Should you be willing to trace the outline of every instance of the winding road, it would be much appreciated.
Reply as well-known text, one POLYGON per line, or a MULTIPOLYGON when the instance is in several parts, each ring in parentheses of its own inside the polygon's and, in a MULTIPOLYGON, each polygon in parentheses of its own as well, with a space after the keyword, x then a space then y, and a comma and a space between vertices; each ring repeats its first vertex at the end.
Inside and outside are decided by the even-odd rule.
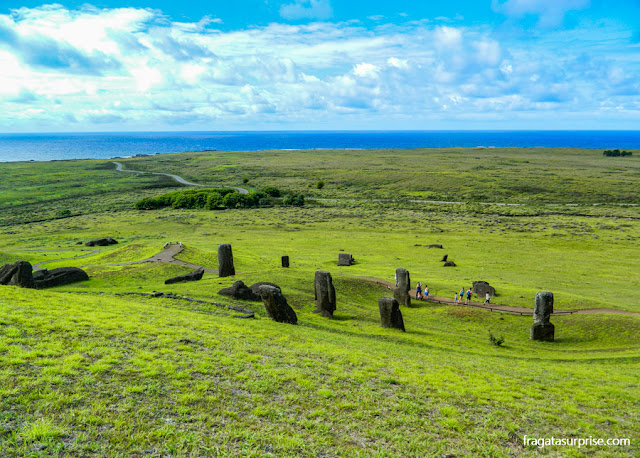
MULTIPOLYGON (((167 173, 155 172, 149 172, 130 170, 125 170, 123 164, 116 161, 112 161, 112 163, 116 164, 116 171, 128 173, 146 174, 161 175, 170 177, 179 183, 187 186, 206 187, 212 187, 209 185, 199 184, 190 182, 181 177, 177 175, 167 173)), ((249 190, 244 188, 236 187, 228 187, 235 190, 241 194, 249 194, 249 190)))

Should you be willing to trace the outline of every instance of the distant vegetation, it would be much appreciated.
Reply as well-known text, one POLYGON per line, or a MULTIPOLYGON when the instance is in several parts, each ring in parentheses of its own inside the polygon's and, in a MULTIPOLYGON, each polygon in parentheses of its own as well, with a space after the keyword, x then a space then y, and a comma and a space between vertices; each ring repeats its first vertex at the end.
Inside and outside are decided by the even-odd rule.
POLYGON ((612 157, 623 157, 632 156, 632 152, 628 151, 621 150, 615 149, 617 150, 606 150, 603 152, 603 156, 612 157))
MULTIPOLYGON (((168 207, 187 209, 202 209, 215 210, 239 208, 252 208, 273 206, 277 202, 272 198, 281 196, 281 191, 274 187, 268 187, 262 192, 251 192, 247 194, 241 194, 234 189, 226 188, 217 188, 177 191, 154 197, 149 197, 139 200, 135 205, 137 210, 150 210, 168 207)), ((281 202, 286 206, 304 206, 304 195, 285 195, 281 202)))

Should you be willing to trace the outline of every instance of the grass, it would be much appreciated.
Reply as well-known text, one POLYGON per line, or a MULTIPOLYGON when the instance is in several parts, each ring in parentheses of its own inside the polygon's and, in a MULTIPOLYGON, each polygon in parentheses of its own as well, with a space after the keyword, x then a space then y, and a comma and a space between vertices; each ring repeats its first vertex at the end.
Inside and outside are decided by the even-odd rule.
MULTIPOLYGON (((12 179, 15 186, 57 173, 62 179, 84 169, 79 187, 40 196, 41 201, 78 203, 78 215, 60 218, 40 209, 31 216, 35 194, 23 205, 12 204, 0 227, 0 262, 13 262, 13 249, 60 249, 19 254, 33 263, 78 254, 75 243, 109 235, 121 242, 85 258, 52 263, 45 266, 86 265, 90 281, 39 291, 0 286, 0 456, 636 456, 640 448, 640 318, 611 314, 553 316, 557 339, 554 343, 529 341, 532 318, 453 306, 419 303, 402 311, 407 333, 381 328, 376 300, 391 291, 361 277, 392 279, 396 267, 408 268, 413 282, 427 283, 432 293, 447 296, 476 280, 487 280, 497 288, 496 303, 532 307, 536 290, 553 290, 557 309, 606 308, 638 312, 640 214, 638 208, 618 206, 638 176, 635 156, 627 159, 617 187, 608 182, 616 158, 586 157, 588 151, 489 150, 371 151, 363 168, 363 153, 328 152, 256 153, 200 153, 129 160, 127 168, 176 172, 193 181, 214 185, 238 185, 245 174, 256 187, 270 184, 338 201, 312 201, 303 208, 271 208, 223 211, 183 210, 134 211, 132 205, 142 195, 167 192, 160 177, 137 181, 90 160, 28 165, 0 164, 27 175, 12 179), (529 187, 530 176, 513 173, 513 167, 549 168, 552 204, 566 204, 576 183, 561 184, 570 173, 569 164, 583 158, 573 177, 595 180, 590 186, 612 199, 607 205, 592 206, 598 196, 587 191, 580 207, 552 207, 523 191, 511 198, 528 204, 524 207, 410 203, 411 197, 444 196, 445 185, 436 180, 427 192, 405 165, 428 155, 430 170, 461 172, 469 161, 460 160, 462 152, 492 166, 491 200, 507 197, 505 179, 529 187), (219 243, 232 243, 237 275, 224 279, 206 273, 202 281, 166 286, 163 280, 190 271, 177 265, 149 263, 109 267, 105 264, 142 260, 158 252, 166 241, 182 241, 185 247, 177 258, 215 269, 219 243), (231 300, 216 293, 241 278, 245 284, 268 280, 279 285, 298 316, 298 327, 267 320, 262 304, 231 300), (313 272, 318 269, 331 271, 339 303, 333 321, 313 314, 313 272), (631 438, 631 445, 612 447, 524 447, 522 437, 631 438), (127 294, 156 290, 252 309, 257 319, 234 319, 215 305, 127 294), (115 186, 95 208, 82 203, 96 176, 115 186), (338 252, 352 253, 357 261, 352 267, 336 267, 338 252), (489 343, 489 332, 506 339, 500 347, 489 343), (442 268, 443 253, 456 262, 457 268, 442 268), (291 269, 280 268, 280 256, 290 255, 291 269), (440 242, 445 249, 427 249, 427 245, 440 242), (319 178, 326 182, 322 191, 314 187, 319 178)), ((448 187, 451 200, 465 200, 466 193, 483 193, 485 175, 469 175, 464 188, 448 187)), ((0 189, 0 204, 7 205, 8 194, 0 189)))

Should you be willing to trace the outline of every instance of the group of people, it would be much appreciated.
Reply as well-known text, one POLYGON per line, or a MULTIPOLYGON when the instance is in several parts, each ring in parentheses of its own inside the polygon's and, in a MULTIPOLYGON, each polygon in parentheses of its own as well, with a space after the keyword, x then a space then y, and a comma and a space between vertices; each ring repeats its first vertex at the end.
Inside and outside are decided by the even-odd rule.
MULTIPOLYGON (((473 293, 470 287, 466 292, 463 286, 459 292, 455 292, 454 297, 454 301, 456 304, 461 303, 465 300, 464 304, 469 304, 471 300, 473 293)), ((425 284, 423 289, 421 282, 418 282, 416 288, 416 299, 423 300, 429 296, 429 292, 428 285, 425 284)), ((489 303, 491 298, 489 293, 486 293, 484 304, 489 303)))
POLYGON ((425 284, 424 289, 424 291, 420 282, 418 282, 416 288, 416 299, 424 300, 425 298, 429 296, 429 292, 428 285, 425 284))

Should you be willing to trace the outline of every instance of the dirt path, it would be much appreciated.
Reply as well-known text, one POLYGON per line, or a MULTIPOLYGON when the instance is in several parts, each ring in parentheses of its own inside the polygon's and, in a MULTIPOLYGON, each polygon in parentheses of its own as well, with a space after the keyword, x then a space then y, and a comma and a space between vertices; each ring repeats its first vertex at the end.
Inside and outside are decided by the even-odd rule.
MULTIPOLYGON (((461 302, 456 303, 451 299, 438 296, 430 296, 419 302, 426 302, 469 307, 487 310, 493 312, 501 312, 522 315, 533 316, 533 309, 524 307, 518 307, 505 305, 491 304, 485 304, 482 302, 472 301, 468 304, 461 302)), ((586 309, 563 311, 557 311, 552 314, 555 316, 577 314, 616 314, 640 317, 640 313, 628 311, 602 308, 596 309, 586 309)), ((378 284, 394 291, 395 286, 392 282, 372 277, 356 277, 378 284)), ((410 296, 415 300, 415 291, 409 290, 410 296)))
MULTIPOLYGON (((149 172, 129 170, 124 170, 122 163, 116 161, 112 161, 112 163, 116 164, 116 171, 128 173, 148 174, 161 175, 167 176, 172 178, 179 183, 189 186, 206 187, 210 187, 210 185, 199 184, 190 182, 177 175, 165 173, 157 172, 149 172)), ((235 190, 241 194, 249 194, 249 191, 247 189, 238 187, 229 187, 235 190)))

